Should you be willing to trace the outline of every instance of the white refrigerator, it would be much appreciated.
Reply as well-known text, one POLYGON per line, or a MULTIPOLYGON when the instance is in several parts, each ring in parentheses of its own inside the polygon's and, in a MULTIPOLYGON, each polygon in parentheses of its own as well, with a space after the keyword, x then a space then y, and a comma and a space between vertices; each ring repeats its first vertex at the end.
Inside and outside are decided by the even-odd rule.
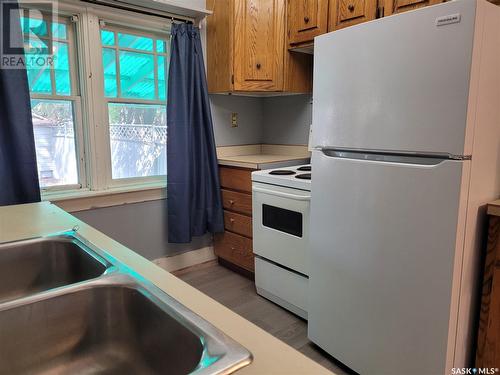
POLYGON ((309 338, 337 359, 361 374, 450 374, 452 368, 472 365, 478 304, 477 300, 486 203, 500 197, 500 8, 483 0, 457 0, 350 27, 315 38, 313 109, 313 139, 310 241, 309 320, 309 338))

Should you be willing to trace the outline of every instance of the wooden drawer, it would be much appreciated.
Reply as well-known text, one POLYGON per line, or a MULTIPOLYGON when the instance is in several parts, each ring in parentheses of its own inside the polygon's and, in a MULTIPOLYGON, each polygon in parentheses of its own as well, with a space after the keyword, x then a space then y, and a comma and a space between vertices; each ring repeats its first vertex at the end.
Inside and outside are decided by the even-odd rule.
POLYGON ((252 217, 246 216, 240 214, 227 211, 224 211, 224 216, 225 228, 230 231, 249 237, 252 237, 252 217))
POLYGON ((249 271, 254 272, 254 255, 252 249, 252 240, 248 238, 229 232, 224 232, 226 233, 216 235, 214 245, 215 254, 220 257, 249 271))
POLYGON ((251 193, 252 190, 251 175, 252 170, 248 169, 235 168, 231 167, 219 166, 220 183, 223 188, 227 188, 245 192, 251 193))
POLYGON ((222 189, 222 195, 223 205, 224 209, 226 209, 234 211, 248 215, 252 216, 252 196, 248 194, 241 193, 233 191, 227 190, 222 189))

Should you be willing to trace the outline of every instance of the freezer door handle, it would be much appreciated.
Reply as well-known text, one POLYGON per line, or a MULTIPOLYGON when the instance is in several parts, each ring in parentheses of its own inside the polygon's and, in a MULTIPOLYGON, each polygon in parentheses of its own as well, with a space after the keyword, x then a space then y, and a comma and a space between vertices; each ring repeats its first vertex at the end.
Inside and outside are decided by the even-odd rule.
POLYGON ((406 164, 424 166, 436 166, 447 160, 467 160, 471 158, 448 155, 438 154, 414 154, 394 153, 374 151, 351 151, 328 149, 321 149, 320 151, 327 157, 365 161, 406 164))
POLYGON ((310 195, 306 195, 302 196, 303 195, 298 195, 276 191, 258 187, 253 187, 252 191, 255 192, 272 195, 284 198, 292 199, 300 201, 306 201, 310 200, 310 195))

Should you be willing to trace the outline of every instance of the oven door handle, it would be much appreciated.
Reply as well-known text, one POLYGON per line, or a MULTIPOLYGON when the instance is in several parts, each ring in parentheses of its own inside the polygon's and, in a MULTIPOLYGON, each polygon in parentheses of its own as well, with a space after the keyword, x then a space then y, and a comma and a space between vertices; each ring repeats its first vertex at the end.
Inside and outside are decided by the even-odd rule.
POLYGON ((311 197, 310 195, 305 196, 282 192, 266 189, 258 187, 253 187, 252 191, 256 192, 261 193, 278 196, 279 197, 297 200, 302 201, 309 201, 311 197))

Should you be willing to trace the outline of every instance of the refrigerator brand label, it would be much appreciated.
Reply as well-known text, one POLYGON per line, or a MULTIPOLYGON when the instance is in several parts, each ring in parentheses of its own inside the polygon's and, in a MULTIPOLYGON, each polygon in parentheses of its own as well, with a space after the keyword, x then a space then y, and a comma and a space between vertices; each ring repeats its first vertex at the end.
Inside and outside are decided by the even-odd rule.
POLYGON ((436 18, 436 26, 442 26, 451 24, 458 23, 461 21, 461 16, 458 12, 457 14, 453 14, 440 17, 436 18))

